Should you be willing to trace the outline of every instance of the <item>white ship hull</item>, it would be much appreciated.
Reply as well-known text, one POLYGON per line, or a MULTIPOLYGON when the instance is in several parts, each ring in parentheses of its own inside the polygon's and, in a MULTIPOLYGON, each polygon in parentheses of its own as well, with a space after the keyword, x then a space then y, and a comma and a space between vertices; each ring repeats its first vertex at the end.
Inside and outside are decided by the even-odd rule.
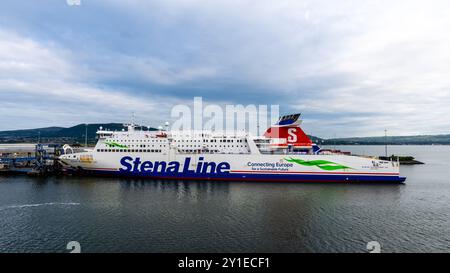
POLYGON ((89 173, 164 179, 197 179, 220 180, 257 181, 365 182, 403 182, 405 178, 399 176, 399 163, 364 157, 347 155, 334 151, 321 151, 300 128, 298 119, 300 114, 281 117, 278 123, 267 130, 264 136, 254 137, 247 134, 231 135, 206 132, 197 132, 137 131, 135 125, 130 124, 127 131, 116 132, 101 130, 97 132, 99 140, 95 148, 91 151, 61 155, 60 159, 66 169, 89 173))
POLYGON ((398 162, 383 161, 375 159, 355 156, 339 155, 236 155, 221 154, 193 155, 160 154, 152 155, 141 153, 106 153, 86 152, 67 156, 62 161, 72 169, 88 173, 164 179, 196 179, 219 180, 255 181, 342 182, 402 182, 406 179, 399 176, 399 166, 398 162))

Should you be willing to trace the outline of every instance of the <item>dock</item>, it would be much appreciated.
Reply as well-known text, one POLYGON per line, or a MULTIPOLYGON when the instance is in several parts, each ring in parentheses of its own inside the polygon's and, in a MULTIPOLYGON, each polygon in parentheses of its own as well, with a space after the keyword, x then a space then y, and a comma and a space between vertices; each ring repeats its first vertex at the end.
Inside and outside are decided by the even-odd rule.
POLYGON ((24 174, 36 176, 46 176, 60 173, 61 167, 58 161, 58 157, 63 153, 62 146, 58 144, 24 144, 2 145, 0 148, 0 174, 24 174))
POLYGON ((389 161, 400 161, 398 162, 402 165, 419 165, 426 164, 422 162, 417 160, 412 156, 400 156, 392 155, 392 156, 385 157, 387 156, 379 156, 379 159, 389 161))

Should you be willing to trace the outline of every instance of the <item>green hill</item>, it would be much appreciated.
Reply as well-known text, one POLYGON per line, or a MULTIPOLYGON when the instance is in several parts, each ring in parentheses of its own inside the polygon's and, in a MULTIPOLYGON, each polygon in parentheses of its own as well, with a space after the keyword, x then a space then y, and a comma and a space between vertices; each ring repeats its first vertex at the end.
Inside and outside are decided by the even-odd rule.
MULTIPOLYGON (((39 138, 41 142, 48 143, 85 143, 86 125, 84 124, 80 124, 75 126, 67 128, 61 127, 52 127, 22 130, 0 131, 0 143, 36 143, 39 138)), ((113 131, 119 131, 124 128, 123 124, 117 123, 99 123, 95 124, 88 124, 87 129, 88 143, 96 143, 96 132, 101 127, 113 131)), ((150 128, 150 130, 157 130, 154 128, 150 128)), ((136 128, 140 130, 140 127, 136 128)))

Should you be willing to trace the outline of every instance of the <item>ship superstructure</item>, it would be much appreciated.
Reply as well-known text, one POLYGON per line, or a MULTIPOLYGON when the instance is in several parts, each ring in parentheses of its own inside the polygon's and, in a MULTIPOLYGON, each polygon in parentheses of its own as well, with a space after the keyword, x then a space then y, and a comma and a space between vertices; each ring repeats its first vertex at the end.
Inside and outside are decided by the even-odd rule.
POLYGON ((261 136, 256 136, 243 132, 224 133, 205 131, 175 131, 161 130, 153 131, 138 129, 135 124, 126 124, 127 130, 119 131, 111 131, 101 128, 97 133, 98 141, 94 149, 82 152, 65 154, 60 157, 61 162, 68 170, 86 173, 164 179, 229 180, 245 181, 338 182, 403 182, 406 178, 399 176, 399 162, 379 160, 375 158, 347 155, 340 153, 322 151, 318 146, 313 143, 300 127, 300 114, 283 116, 261 136))

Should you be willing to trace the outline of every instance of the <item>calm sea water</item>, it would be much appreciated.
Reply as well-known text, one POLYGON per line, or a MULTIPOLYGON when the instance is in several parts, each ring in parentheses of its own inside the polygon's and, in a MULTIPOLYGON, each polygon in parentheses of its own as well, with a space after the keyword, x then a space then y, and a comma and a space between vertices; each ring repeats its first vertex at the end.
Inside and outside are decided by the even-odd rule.
MULTIPOLYGON (((159 181, 105 178, 82 178, 70 177, 37 179, 23 176, 9 177, 0 176, 0 252, 67 252, 66 246, 69 241, 79 241, 82 252, 365 252, 367 241, 379 241, 383 252, 450 252, 450 146, 389 146, 389 153, 412 155, 427 164, 401 167, 402 174, 408 177, 405 185, 253 183, 159 181)), ((338 146, 338 148, 366 155, 384 155, 384 146, 338 146)))

